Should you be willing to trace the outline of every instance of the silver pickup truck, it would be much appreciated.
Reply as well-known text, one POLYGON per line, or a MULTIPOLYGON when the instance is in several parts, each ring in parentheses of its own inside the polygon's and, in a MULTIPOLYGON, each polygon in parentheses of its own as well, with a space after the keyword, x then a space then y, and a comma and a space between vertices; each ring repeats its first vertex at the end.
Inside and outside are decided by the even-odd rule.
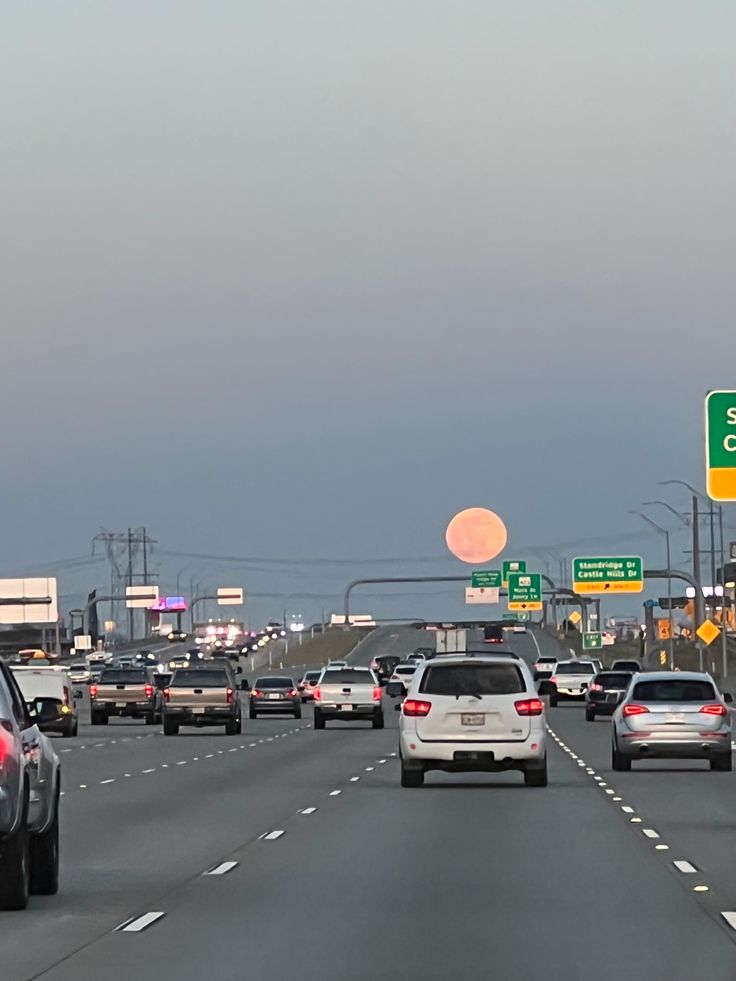
MULTIPOLYGON (((230 666, 226 664, 212 666, 175 670, 169 685, 163 692, 163 735, 177 735, 181 725, 205 726, 224 725, 227 735, 239 735, 242 730, 241 704, 238 693, 240 687, 230 666)), ((237 668, 235 673, 242 673, 242 669, 237 668)))
POLYGON ((89 685, 91 716, 91 725, 106 725, 111 717, 143 718, 148 725, 156 723, 158 692, 148 672, 144 669, 116 668, 105 668, 98 681, 89 685))
POLYGON ((50 741, 37 727, 50 713, 56 718, 57 706, 53 700, 35 699, 29 710, 11 673, 5 664, 0 663, 0 910, 14 910, 26 908, 29 893, 52 895, 58 891, 59 861, 58 839, 59 829, 60 762, 50 741))
POLYGON ((358 719, 371 720, 373 729, 382 729, 384 725, 384 717, 382 707, 382 689, 374 673, 367 668, 345 666, 336 668, 329 665, 323 671, 313 691, 314 709, 314 729, 324 729, 326 720, 351 721, 358 719))

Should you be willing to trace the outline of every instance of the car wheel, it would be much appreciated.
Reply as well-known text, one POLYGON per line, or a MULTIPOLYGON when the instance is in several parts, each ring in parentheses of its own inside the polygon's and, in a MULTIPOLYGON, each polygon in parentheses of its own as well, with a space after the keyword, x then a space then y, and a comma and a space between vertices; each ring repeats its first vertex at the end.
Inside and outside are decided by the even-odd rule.
POLYGON ((372 721, 372 729, 384 729, 384 717, 382 712, 375 714, 372 721))
POLYGON ((171 719, 164 717, 163 722, 163 733, 167 736, 178 735, 179 731, 179 724, 175 721, 171 719))
POLYGON ((524 781, 526 786, 537 787, 546 787, 548 784, 548 777, 547 763, 546 756, 542 765, 536 764, 524 766, 524 781))
POLYGON ((424 782, 424 771, 421 769, 410 769, 406 768, 402 760, 401 769, 401 786, 405 788, 417 788, 423 786, 424 782))
POLYGON ((54 895, 58 892, 59 884, 59 797, 57 793, 54 809, 54 816, 50 827, 42 835, 30 836, 30 892, 39 895, 54 895))
POLYGON ((249 718, 252 719, 256 719, 257 717, 257 713, 252 707, 250 708, 249 709, 249 718))
POLYGON ((301 706, 297 706, 294 711, 294 715, 293 713, 295 719, 301 719, 302 715, 302 713, 301 706))
POLYGON ((710 760, 710 769, 714 771, 727 772, 732 771, 733 765, 731 752, 719 754, 710 760))
POLYGON ((618 751, 615 741, 612 745, 612 770, 619 772, 626 772, 631 770, 631 759, 622 754, 618 751))
POLYGON ((586 721, 590 722, 594 722, 596 716, 595 709, 589 706, 586 706, 585 713, 585 717, 586 721))
POLYGON ((238 718, 234 718, 226 720, 225 729, 226 735, 231 736, 239 734, 239 722, 238 718))
POLYGON ((19 910, 27 908, 30 886, 30 867, 28 834, 24 819, 22 825, 12 836, 3 842, 0 852, 0 910, 19 910))
POLYGON ((145 718, 145 725, 156 725, 156 715, 155 711, 151 711, 146 713, 145 718))
POLYGON ((321 730, 325 728, 325 722, 324 718, 319 710, 315 708, 314 713, 314 730, 321 730))
POLYGON ((94 710, 91 714, 91 724, 94 726, 106 724, 106 716, 102 713, 94 710))

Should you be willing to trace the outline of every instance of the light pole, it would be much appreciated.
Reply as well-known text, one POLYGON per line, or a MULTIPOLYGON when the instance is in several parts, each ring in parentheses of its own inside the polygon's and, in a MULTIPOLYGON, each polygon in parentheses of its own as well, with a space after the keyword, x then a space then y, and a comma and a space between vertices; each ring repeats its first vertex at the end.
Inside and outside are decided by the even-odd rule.
POLYGON ((668 530, 659 525, 642 512, 634 510, 629 513, 637 515, 650 525, 656 531, 660 534, 664 535, 666 542, 666 560, 668 592, 669 618, 670 626, 668 646, 669 650, 669 666, 670 670, 674 670, 674 645, 672 611, 672 588, 671 567, 670 535, 668 530))

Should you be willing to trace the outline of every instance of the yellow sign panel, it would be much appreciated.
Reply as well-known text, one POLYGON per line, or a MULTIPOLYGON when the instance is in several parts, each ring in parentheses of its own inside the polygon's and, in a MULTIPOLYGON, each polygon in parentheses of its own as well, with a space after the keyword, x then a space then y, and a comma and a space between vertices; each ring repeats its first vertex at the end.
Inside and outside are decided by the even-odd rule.
POLYGON ((661 618, 656 621, 658 632, 658 639, 663 640, 671 639, 672 631, 672 621, 668 618, 661 618))
POLYGON ((720 636, 720 630, 712 621, 706 620, 696 631, 697 636, 708 646, 720 636))
POLYGON ((512 612, 518 612, 541 611, 543 608, 543 603, 540 601, 529 601, 525 602, 508 602, 508 610, 512 612))
POLYGON ((569 621, 576 625, 582 620, 582 616, 580 612, 576 610, 574 610, 569 614, 568 619, 569 621))
POLYGON ((594 582, 573 582, 573 591, 579 594, 598 595, 617 593, 638 593, 643 591, 644 585, 643 581, 639 580, 633 580, 629 581, 611 582, 606 583, 594 582))
POLYGON ((661 650, 659 654, 659 662, 661 666, 665 666, 667 663, 667 653, 665 650, 661 650))

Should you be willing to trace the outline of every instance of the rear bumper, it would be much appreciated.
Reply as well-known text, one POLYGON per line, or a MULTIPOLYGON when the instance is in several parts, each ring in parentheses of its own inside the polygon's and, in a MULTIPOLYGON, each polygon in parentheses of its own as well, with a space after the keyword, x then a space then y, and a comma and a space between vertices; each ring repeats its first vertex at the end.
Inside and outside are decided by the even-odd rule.
POLYGON ((209 724, 222 725, 230 719, 238 716, 239 712, 230 705, 224 706, 209 706, 202 712, 195 712, 191 707, 181 707, 165 708, 163 714, 164 719, 168 718, 182 725, 198 725, 209 724))
POLYGON ((259 712, 292 712, 301 705, 301 697, 294 699, 286 699, 273 701, 262 699, 250 699, 250 709, 259 712))
POLYGON ((363 718, 376 716, 382 714, 382 705, 379 701, 368 704, 354 704, 350 709, 344 708, 339 705, 331 704, 315 703, 315 708, 319 710, 324 719, 340 719, 346 721, 356 717, 363 718))
POLYGON ((424 769, 439 769, 455 772, 486 770, 490 772, 523 768, 525 764, 542 763, 546 754, 546 735, 542 732, 531 733, 528 739, 518 742, 473 742, 465 741, 421 742, 414 733, 401 732, 400 737, 400 749, 402 760, 410 769, 412 762, 424 769))
POLYGON ((597 701, 589 698, 586 702, 586 707, 594 710, 596 714, 612 716, 617 708, 619 703, 610 703, 603 701, 597 701))
POLYGON ((102 711, 111 716, 132 716, 143 715, 154 710, 154 703, 150 701, 125 703, 125 706, 120 706, 115 702, 92 700, 91 705, 91 711, 102 711))
POLYGON ((585 700, 587 688, 581 691, 577 689, 556 688, 553 686, 550 693, 556 694, 557 700, 572 700, 581 701, 585 700))
POLYGON ((685 759, 700 759, 731 752, 731 730, 715 732, 704 736, 700 733, 684 734, 677 736, 669 734, 617 733, 617 749, 621 755, 635 759, 658 758, 685 759))

